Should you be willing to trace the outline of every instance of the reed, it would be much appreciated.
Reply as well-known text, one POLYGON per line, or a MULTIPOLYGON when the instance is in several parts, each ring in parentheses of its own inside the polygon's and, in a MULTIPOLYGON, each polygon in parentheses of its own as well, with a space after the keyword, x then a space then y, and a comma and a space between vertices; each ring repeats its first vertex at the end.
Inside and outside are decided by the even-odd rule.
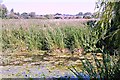
POLYGON ((61 25, 55 26, 54 24, 53 28, 50 24, 48 26, 40 27, 41 26, 32 25, 28 28, 26 27, 22 27, 22 26, 17 28, 13 27, 3 27, 2 34, 2 40, 3 46, 2 44, 3 52, 6 51, 10 50, 11 51, 15 51, 19 50, 24 49, 28 51, 37 50, 48 50, 61 49, 61 50, 66 48, 70 50, 74 50, 76 48, 84 48, 85 50, 89 49, 88 50, 92 48, 88 46, 96 47, 95 46, 95 40, 97 40, 96 34, 93 33, 90 29, 90 28, 84 25, 84 28, 83 26, 79 26, 63 25, 59 26, 61 25), (93 37, 94 35, 94 38, 93 39, 89 37, 93 37))

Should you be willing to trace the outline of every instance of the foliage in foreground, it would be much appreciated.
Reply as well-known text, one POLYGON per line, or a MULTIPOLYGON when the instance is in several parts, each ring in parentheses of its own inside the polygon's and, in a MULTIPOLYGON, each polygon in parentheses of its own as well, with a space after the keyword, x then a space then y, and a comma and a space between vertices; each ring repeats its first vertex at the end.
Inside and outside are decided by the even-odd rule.
MULTIPOLYGON (((120 32, 120 10, 119 12, 120 8, 120 1, 118 2, 110 2, 106 0, 104 1, 98 1, 98 6, 97 4, 98 8, 100 5, 100 10, 102 10, 101 19, 98 23, 97 21, 97 25, 94 26, 98 31, 101 37, 99 37, 99 38, 96 45, 97 45, 97 46, 102 54, 102 61, 99 61, 95 55, 95 51, 94 50, 92 51, 94 59, 95 65, 93 64, 86 58, 85 61, 81 61, 83 65, 83 72, 84 74, 88 74, 90 77, 90 79, 101 80, 101 79, 104 80, 114 80, 119 79, 120 73, 119 75, 120 71, 120 34, 119 36, 120 32), (110 56, 110 54, 114 54, 114 56, 110 56)), ((79 79, 84 77, 79 75, 79 73, 73 66, 73 70, 71 69, 70 69, 79 79)), ((99 14, 101 13, 99 12, 98 12, 99 14)))
MULTIPOLYGON (((83 71, 81 73, 85 74, 89 76, 88 79, 102 80, 100 79, 105 80, 112 80, 110 79, 114 80, 119 79, 120 74, 119 76, 120 70, 120 60, 119 56, 116 56, 112 57, 108 54, 104 54, 103 52, 102 57, 102 61, 101 61, 98 59, 97 58, 95 54, 96 53, 93 53, 94 61, 91 63, 86 57, 84 62, 82 59, 81 61, 83 65, 83 71), (96 62, 95 63, 95 64, 92 63, 96 62)), ((84 80, 86 78, 88 77, 84 77, 80 75, 80 71, 79 73, 75 68, 74 66, 73 69, 69 68, 79 79, 83 79, 84 80)))

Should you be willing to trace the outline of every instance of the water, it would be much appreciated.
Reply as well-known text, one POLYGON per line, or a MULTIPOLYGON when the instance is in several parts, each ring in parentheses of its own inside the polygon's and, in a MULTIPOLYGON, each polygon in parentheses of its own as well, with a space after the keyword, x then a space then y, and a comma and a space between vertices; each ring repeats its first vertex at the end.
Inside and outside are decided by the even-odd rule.
POLYGON ((67 56, 62 57, 46 55, 40 55, 24 56, 12 56, 8 55, 10 56, 2 56, 2 60, 1 58, 2 63, 0 67, 0 74, 2 78, 40 78, 47 77, 45 78, 57 77, 57 78, 61 76, 65 76, 67 74, 73 75, 73 73, 69 70, 68 69, 68 65, 75 62, 78 58, 74 59, 67 56))

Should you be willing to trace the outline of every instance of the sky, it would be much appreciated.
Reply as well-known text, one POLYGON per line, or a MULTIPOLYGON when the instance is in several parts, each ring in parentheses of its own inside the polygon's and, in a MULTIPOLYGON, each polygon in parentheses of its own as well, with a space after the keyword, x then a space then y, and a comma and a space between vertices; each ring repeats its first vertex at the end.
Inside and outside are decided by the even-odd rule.
POLYGON ((14 12, 18 12, 22 13, 25 12, 29 13, 32 12, 36 12, 36 14, 41 14, 39 15, 46 14, 53 14, 57 13, 66 14, 78 14, 80 12, 84 12, 82 13, 88 12, 92 12, 93 14, 95 7, 95 1, 97 0, 0 0, 0 3, 1 1, 3 5, 4 3, 9 11, 13 8, 14 10, 14 12))

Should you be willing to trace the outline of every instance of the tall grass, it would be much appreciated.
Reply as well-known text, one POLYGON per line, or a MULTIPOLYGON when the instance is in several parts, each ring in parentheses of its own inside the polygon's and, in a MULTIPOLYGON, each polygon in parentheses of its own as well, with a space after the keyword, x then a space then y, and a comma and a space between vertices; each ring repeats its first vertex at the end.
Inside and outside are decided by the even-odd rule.
POLYGON ((45 26, 41 28, 42 27, 32 26, 28 27, 30 28, 22 27, 17 27, 19 28, 11 27, 10 29, 5 27, 2 31, 2 40, 3 46, 2 44, 3 51, 15 51, 20 50, 22 51, 23 49, 28 51, 37 50, 48 50, 59 49, 63 49, 68 48, 70 50, 74 50, 76 48, 84 48, 86 50, 88 49, 90 52, 91 47, 88 46, 97 47, 94 44, 98 37, 96 37, 96 34, 91 31, 90 28, 81 26, 65 26, 64 24, 64 27, 60 26, 59 27, 55 26, 53 27, 51 26, 47 27, 45 26), (94 36, 91 40, 90 36, 91 37, 94 36), (93 34, 95 35, 92 35, 93 34))
POLYGON ((81 80, 82 77, 83 80, 87 78, 89 80, 93 79, 96 80, 114 80, 119 79, 119 74, 120 76, 119 72, 120 74, 120 60, 119 56, 110 56, 110 54, 106 54, 104 53, 102 54, 101 52, 102 56, 102 60, 100 60, 96 57, 96 53, 92 53, 92 54, 94 58, 94 60, 92 62, 85 57, 85 60, 81 60, 81 61, 83 65, 82 72, 78 72, 73 65, 73 68, 68 68, 81 80), (83 75, 88 75, 89 77, 90 78, 86 77, 83 77, 83 75), (79 74, 82 73, 82 75, 79 74))

